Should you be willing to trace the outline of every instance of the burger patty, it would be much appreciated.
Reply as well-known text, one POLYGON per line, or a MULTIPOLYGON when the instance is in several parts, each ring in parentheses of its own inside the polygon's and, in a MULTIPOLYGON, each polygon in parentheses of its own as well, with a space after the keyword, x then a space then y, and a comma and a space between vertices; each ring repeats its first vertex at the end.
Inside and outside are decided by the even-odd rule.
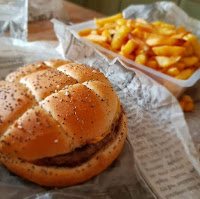
POLYGON ((88 160, 101 149, 111 142, 116 138, 118 129, 118 125, 120 118, 121 120, 121 114, 119 118, 119 119, 114 122, 113 122, 111 130, 111 132, 105 136, 102 140, 96 143, 88 144, 85 145, 80 148, 77 148, 73 151, 69 153, 52 157, 49 157, 36 160, 33 163, 37 165, 43 166, 47 166, 68 167, 72 167, 80 165, 88 160))

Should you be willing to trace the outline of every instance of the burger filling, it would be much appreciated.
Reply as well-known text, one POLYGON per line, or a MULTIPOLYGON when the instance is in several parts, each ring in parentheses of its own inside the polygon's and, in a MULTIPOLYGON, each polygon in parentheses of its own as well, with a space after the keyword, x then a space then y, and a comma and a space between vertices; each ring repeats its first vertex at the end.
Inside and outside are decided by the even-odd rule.
POLYGON ((37 165, 44 166, 52 166, 63 167, 63 166, 67 167, 71 167, 78 166, 87 161, 93 156, 100 150, 105 147, 106 147, 107 144, 112 142, 116 138, 119 126, 119 120, 121 119, 121 115, 123 114, 120 114, 119 118, 112 123, 111 129, 110 133, 106 135, 103 139, 98 142, 94 143, 90 143, 85 145, 80 148, 77 148, 73 151, 69 153, 52 157, 49 157, 36 160, 33 163, 37 165))

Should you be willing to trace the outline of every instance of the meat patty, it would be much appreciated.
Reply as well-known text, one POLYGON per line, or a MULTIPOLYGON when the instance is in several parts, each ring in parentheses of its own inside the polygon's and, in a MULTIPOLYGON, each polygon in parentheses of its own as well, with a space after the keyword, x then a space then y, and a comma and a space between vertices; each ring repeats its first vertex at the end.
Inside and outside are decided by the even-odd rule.
POLYGON ((88 144, 85 145, 80 148, 77 148, 73 151, 69 153, 52 157, 49 157, 36 160, 33 163, 37 165, 46 166, 51 166, 64 167, 62 166, 72 167, 77 166, 88 160, 101 149, 111 142, 116 138, 118 128, 118 124, 121 117, 121 114, 119 118, 119 119, 115 121, 112 125, 111 132, 107 135, 100 141, 96 143, 88 144))

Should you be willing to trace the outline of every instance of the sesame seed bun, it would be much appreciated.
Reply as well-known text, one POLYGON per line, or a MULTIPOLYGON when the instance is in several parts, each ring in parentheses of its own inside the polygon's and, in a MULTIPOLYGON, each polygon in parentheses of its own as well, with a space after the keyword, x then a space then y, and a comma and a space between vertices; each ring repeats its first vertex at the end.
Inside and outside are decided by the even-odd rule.
POLYGON ((116 94, 107 78, 97 70, 84 65, 62 60, 49 60, 44 62, 28 65, 17 70, 7 76, 6 81, 0 81, 0 102, 2 106, 0 114, 0 162, 13 172, 22 177, 41 185, 48 186, 68 186, 83 182, 98 174, 108 167, 118 156, 122 148, 126 138, 127 126, 127 121, 126 116, 116 94), (73 166, 56 164, 54 165, 42 165, 35 163, 48 158, 53 159, 63 155, 68 155, 80 150, 84 151, 87 145, 97 149, 83 161, 81 161, 73 166), (110 140, 105 142, 107 136, 112 135, 110 140))

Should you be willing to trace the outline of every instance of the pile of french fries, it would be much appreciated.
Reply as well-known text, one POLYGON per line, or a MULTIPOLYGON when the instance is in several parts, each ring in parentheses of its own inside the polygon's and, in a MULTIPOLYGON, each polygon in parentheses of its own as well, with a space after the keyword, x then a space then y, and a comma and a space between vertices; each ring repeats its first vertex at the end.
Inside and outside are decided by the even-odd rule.
POLYGON ((187 80, 200 66, 200 45, 197 37, 183 27, 179 27, 177 28, 173 25, 158 21, 150 23, 143 19, 139 19, 134 20, 128 19, 124 19, 121 13, 110 17, 101 19, 95 19, 95 23, 98 29, 86 29, 79 32, 79 35, 95 43, 97 43, 104 47, 138 63, 149 67, 178 79, 187 80))

